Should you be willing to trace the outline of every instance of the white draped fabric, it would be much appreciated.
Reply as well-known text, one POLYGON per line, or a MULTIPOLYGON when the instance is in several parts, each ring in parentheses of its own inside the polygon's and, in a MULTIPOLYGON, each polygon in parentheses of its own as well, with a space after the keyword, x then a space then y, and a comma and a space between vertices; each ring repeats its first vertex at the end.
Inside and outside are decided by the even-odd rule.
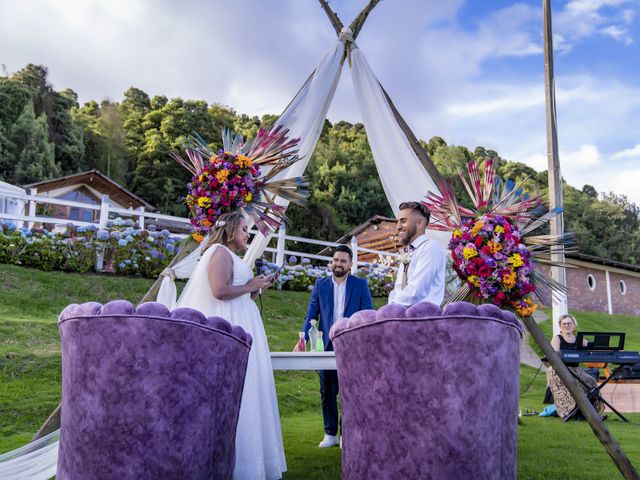
MULTIPOLYGON (((384 190, 394 212, 402 201, 422 199, 428 191, 438 192, 437 187, 417 158, 406 137, 398 125, 378 81, 366 61, 363 54, 354 44, 351 57, 353 85, 375 162, 384 190)), ((306 168, 318 140, 341 73, 345 44, 351 41, 351 31, 346 27, 335 43, 325 54, 314 72, 280 117, 277 124, 289 127, 291 137, 301 137, 299 153, 303 158, 282 174, 288 177, 301 176, 306 168)), ((49 478, 55 474, 59 431, 14 451, 0 456, 0 478, 12 480, 24 479, 35 480, 49 478)), ((200 258, 201 246, 171 269, 164 272, 157 300, 172 309, 176 307, 176 290, 174 278, 189 278, 200 258)), ((269 237, 258 234, 253 240, 243 260, 250 265, 261 256, 269 241, 269 237)), ((427 230, 427 235, 445 243, 449 236, 427 230)), ((282 206, 287 204, 280 199, 282 206)))
MULTIPOLYGON (((315 71, 277 121, 275 125, 281 125, 289 128, 289 134, 291 138, 300 138, 299 154, 303 158, 282 174, 289 178, 303 175, 310 160, 322 130, 327 113, 334 96, 341 73, 341 62, 344 51, 344 44, 342 40, 337 40, 333 46, 326 52, 315 71)), ((254 238, 243 259, 247 264, 252 265, 257 258, 261 257, 271 237, 258 233, 254 238)), ((285 206, 289 203, 278 198, 278 203, 285 206)))
POLYGON ((166 269, 161 273, 162 279, 161 285, 157 295, 157 302, 161 303, 170 309, 176 308, 177 291, 174 279, 174 277, 182 279, 189 278, 200 260, 202 248, 207 244, 204 240, 197 248, 178 263, 172 267, 166 269))
POLYGON ((59 441, 59 430, 49 434, 24 446, 10 452, 0 455, 0 479, 5 480, 45 480, 51 478, 56 474, 59 441))
MULTIPOLYGON (((381 86, 360 49, 356 47, 351 51, 351 61, 352 79, 354 90, 376 166, 384 191, 394 213, 397 214, 399 204, 406 201, 421 201, 428 192, 441 193, 416 155, 406 136, 398 124, 381 86)), ((446 247, 451 234, 427 229, 427 236, 439 241, 446 247)))

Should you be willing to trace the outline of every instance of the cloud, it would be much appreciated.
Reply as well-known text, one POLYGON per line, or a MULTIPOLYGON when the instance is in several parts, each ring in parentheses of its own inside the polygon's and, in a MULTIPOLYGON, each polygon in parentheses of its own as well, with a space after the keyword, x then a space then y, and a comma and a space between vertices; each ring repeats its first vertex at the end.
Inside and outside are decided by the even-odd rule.
POLYGON ((640 8, 636 0, 572 0, 554 16, 554 30, 559 33, 567 43, 561 48, 566 49, 568 44, 575 43, 598 34, 608 36, 625 45, 629 45, 634 41, 630 33, 630 27, 640 8))
POLYGON ((612 155, 611 158, 616 160, 621 159, 638 159, 640 162, 640 143, 631 148, 623 150, 612 155))

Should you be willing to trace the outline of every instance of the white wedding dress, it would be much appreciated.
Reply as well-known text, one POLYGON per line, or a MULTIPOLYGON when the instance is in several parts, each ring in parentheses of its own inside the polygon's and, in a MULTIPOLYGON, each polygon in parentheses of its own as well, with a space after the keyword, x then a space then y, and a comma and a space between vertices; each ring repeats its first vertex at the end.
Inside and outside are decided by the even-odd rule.
MULTIPOLYGON (((208 270, 210 259, 217 248, 227 248, 217 244, 210 247, 202 256, 178 301, 178 307, 187 307, 199 310, 208 316, 220 316, 235 325, 239 325, 252 335, 253 341, 248 362, 236 435, 236 459, 233 480, 273 480, 280 479, 286 470, 286 465, 272 365, 266 336, 259 310, 249 293, 230 300, 219 300, 213 296, 208 279, 208 270)), ((251 269, 236 255, 227 249, 233 258, 233 285, 245 285, 253 276, 251 269)))

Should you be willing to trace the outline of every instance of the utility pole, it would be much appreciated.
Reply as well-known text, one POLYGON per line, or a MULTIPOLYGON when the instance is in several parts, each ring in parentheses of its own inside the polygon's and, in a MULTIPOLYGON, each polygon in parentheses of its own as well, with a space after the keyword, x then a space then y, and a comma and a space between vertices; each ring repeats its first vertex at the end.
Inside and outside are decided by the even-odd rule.
MULTIPOLYGON (((549 201, 550 208, 563 207, 562 182, 558 151, 557 127, 554 75, 552 25, 551 0, 543 0, 544 44, 545 88, 547 144, 549 201)), ((552 309, 552 319, 554 336, 559 334, 558 318, 562 315, 568 313, 567 298, 565 292, 553 296, 552 309)), ((550 221, 550 234, 555 235, 562 235, 564 231, 564 215, 560 214, 550 221)), ((561 266, 551 266, 551 277, 561 285, 566 286, 566 275, 565 268, 561 266)), ((563 252, 555 252, 551 252, 551 260, 555 262, 564 263, 565 259, 563 252)))

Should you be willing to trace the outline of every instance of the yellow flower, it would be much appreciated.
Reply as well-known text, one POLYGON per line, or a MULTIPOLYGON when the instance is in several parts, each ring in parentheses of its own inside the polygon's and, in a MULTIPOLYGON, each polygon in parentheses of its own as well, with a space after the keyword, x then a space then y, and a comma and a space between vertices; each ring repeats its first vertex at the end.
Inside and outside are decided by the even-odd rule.
POLYGON ((470 233, 474 236, 478 234, 478 233, 482 228, 484 224, 482 221, 476 221, 470 233))
POLYGON ((511 271, 512 272, 508 274, 503 277, 502 282, 504 286, 510 289, 514 287, 516 283, 516 279, 517 277, 515 272, 511 271))
POLYGON ((208 172, 204 171, 206 172, 204 172, 198 177, 200 182, 201 182, 208 176, 208 172))
POLYGON ((220 170, 220 171, 216 173, 216 177, 219 182, 222 183, 226 181, 229 175, 229 170, 225 169, 224 170, 220 170))
POLYGON ((207 197, 199 197, 198 201, 198 205, 203 208, 205 208, 211 205, 211 200, 207 197))
POLYGON ((478 255, 477 251, 475 248, 471 247, 465 247, 463 250, 463 252, 464 258, 468 260, 469 259, 474 257, 478 255))
POLYGON ((461 236, 461 233, 459 229, 456 229, 453 234, 453 238, 456 239, 461 236))
POLYGON ((201 235, 197 233, 193 233, 192 236, 196 242, 201 243, 204 239, 205 238, 201 235))
POLYGON ((504 233, 504 229, 501 225, 497 225, 494 229, 494 232, 503 233, 504 233))
POLYGON ((214 163, 216 161, 217 157, 215 156, 211 156, 210 159, 210 163, 214 163))
POLYGON ((519 253, 514 253, 514 254, 510 256, 509 260, 511 264, 515 267, 518 267, 523 265, 524 263, 522 258, 519 253))
POLYGON ((469 282, 471 283, 476 287, 480 286, 479 277, 475 275, 472 275, 468 277, 469 282))
POLYGON ((251 192, 250 192, 245 196, 245 200, 248 202, 250 202, 253 198, 253 196, 251 192))
POLYGON ((242 155, 238 155, 235 163, 242 168, 245 168, 250 167, 252 162, 250 158, 242 155))

